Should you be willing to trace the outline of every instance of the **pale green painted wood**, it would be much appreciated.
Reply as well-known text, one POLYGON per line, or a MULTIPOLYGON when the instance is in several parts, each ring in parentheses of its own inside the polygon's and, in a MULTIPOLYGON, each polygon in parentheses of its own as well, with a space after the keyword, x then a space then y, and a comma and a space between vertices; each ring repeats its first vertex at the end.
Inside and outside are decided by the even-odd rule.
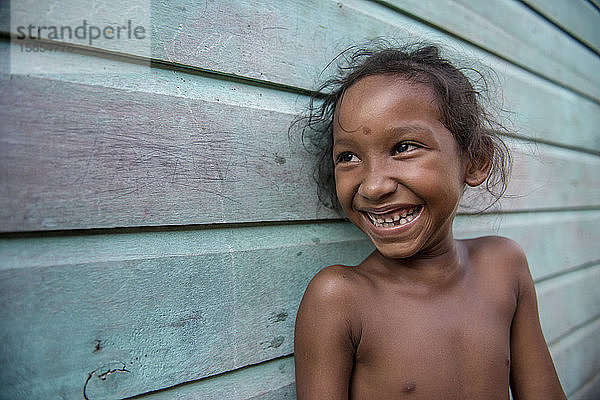
POLYGON ((588 400, 598 398, 600 394, 600 372, 598 372, 595 377, 587 382, 582 386, 574 393, 570 396, 569 400, 588 400))
MULTIPOLYGON (((230 251, 228 246, 245 251, 259 251, 276 248, 286 251, 287 247, 302 246, 308 239, 298 232, 314 232, 311 241, 327 244, 369 240, 351 224, 342 222, 328 223, 248 227, 199 229, 195 230, 148 232, 141 233, 36 237, 29 239, 12 239, 0 240, 0 271, 18 268, 40 268, 79 264, 92 264, 104 262, 124 262, 165 257, 179 257, 186 258, 208 254, 219 255, 230 251)), ((595 239, 600 235, 600 211, 592 211, 474 215, 458 215, 454 224, 455 235, 458 239, 492 234, 505 236, 516 240, 527 253, 531 270, 537 281, 566 270, 572 269, 600 258, 595 239), (571 250, 558 253, 550 251, 559 246, 571 250)))
MULTIPOLYGON (((343 224, 328 224, 56 237, 4 240, 0 242, 0 318, 16 323, 0 327, 2 365, 12 365, 0 373, 0 385, 18 383, 0 398, 79 397, 89 372, 96 371, 89 380, 89 398, 108 398, 166 387, 289 354, 294 313, 302 290, 313 273, 327 263, 340 262, 340 253, 367 251, 370 247, 361 235, 343 224), (97 375, 120 367, 124 359, 130 372, 114 372, 101 381, 97 375), (278 265, 302 251, 297 260, 284 266, 278 265), (106 337, 94 354, 99 335, 106 337)), ((89 186, 66 188, 64 192, 83 190, 95 207, 79 208, 79 227, 152 225, 203 222, 280 220, 329 216, 303 200, 308 181, 299 181, 297 150, 277 136, 306 98, 278 91, 85 56, 57 54, 38 64, 39 86, 30 85, 27 100, 40 87, 67 94, 77 91, 125 99, 120 102, 97 102, 66 115, 55 112, 90 99, 88 94, 62 102, 46 102, 42 110, 27 113, 20 121, 30 130, 44 130, 54 123, 72 129, 86 126, 57 142, 27 150, 46 161, 40 173, 60 172, 60 164, 79 160, 81 166, 99 166, 117 187, 128 179, 139 186, 119 199, 105 196, 108 179, 90 169, 82 172, 89 186), (197 164, 176 165, 172 176, 167 168, 174 159, 187 160, 194 149, 183 149, 185 133, 200 131, 223 115, 230 119, 231 132, 243 133, 242 154, 257 154, 257 148, 282 149, 280 154, 267 154, 249 167, 265 166, 257 180, 272 183, 286 178, 291 191, 263 188, 266 201, 257 203, 265 214, 249 216, 214 200, 231 192, 251 205, 254 194, 231 187, 249 182, 237 163, 229 186, 207 196, 201 188, 188 186, 197 164), (118 125, 118 139, 89 147, 87 164, 73 155, 52 158, 45 152, 54 149, 81 149, 78 133, 98 132, 118 125), (147 169, 131 169, 134 149, 122 159, 107 157, 107 151, 137 141, 147 153, 147 169), (220 205, 221 219, 203 219, 215 209, 191 211, 186 203, 220 205), (71 73, 43 74, 44 68, 55 62, 71 73), (171 142, 175 157, 151 151, 171 142), (143 201, 153 206, 144 217, 137 208, 143 201), (265 140, 249 148, 248 137, 265 140), (200 220, 181 215, 202 211, 200 220), (146 136, 124 136, 147 129, 146 136), (262 135, 250 131, 270 126, 262 135), (109 212, 121 208, 117 217, 109 212)), ((187 11, 155 4, 154 15, 166 22, 154 51, 173 61, 186 60, 206 68, 301 87, 313 87, 319 70, 342 45, 366 36, 389 32, 435 37, 498 69, 508 107, 520 113, 514 119, 523 136, 598 151, 600 147, 598 104, 522 70, 373 3, 348 1, 342 4, 265 2, 259 11, 249 3, 208 8, 214 28, 187 17, 200 14, 202 4, 187 4, 187 11)), ((499 232, 523 244, 539 288, 543 327, 551 340, 561 339, 552 346, 561 378, 575 398, 589 398, 588 393, 598 394, 597 322, 569 331, 595 316, 596 294, 588 289, 597 282, 596 267, 578 268, 600 258, 597 249, 600 221, 597 211, 459 217, 456 224, 459 237, 499 232), (566 274, 545 280, 558 272, 566 274)), ((505 210, 524 210, 542 207, 598 206, 597 157, 540 145, 540 157, 528 157, 517 165, 514 193, 530 195, 505 204, 505 210)), ((273 366, 292 363, 288 357, 165 391, 164 397, 178 392, 195 399, 194 393, 232 393, 233 388, 252 381, 256 386, 244 393, 255 399, 276 399, 294 394, 290 367, 279 377, 273 366)), ((551 47, 525 45, 502 56, 533 69, 547 60, 542 73, 588 95, 598 89, 594 63, 587 63, 583 71, 594 72, 586 86, 581 88, 581 66, 568 71, 577 50, 541 54, 551 47)), ((467 39, 500 54, 505 45, 501 40, 514 27, 496 22, 505 31, 485 44, 486 29, 467 39)), ((46 218, 44 230, 73 225, 73 214, 68 214, 60 225, 41 206, 26 218, 46 218)), ((3 144, 26 147, 42 136, 5 138, 1 127, 3 144)), ((200 178, 209 181, 219 169, 209 167, 200 178)), ((70 197, 54 209, 61 216, 70 197)), ((490 20, 487 11, 471 22, 490 20)), ((34 187, 43 202, 47 192, 34 187)), ((459 20, 460 14, 447 13, 444 17, 459 20)), ((226 142, 229 147, 238 137, 231 134, 226 142)), ((499 19, 515 16, 503 11, 499 19)), ((11 192, 0 184, 2 196, 11 192)), ((3 184, 8 174, 0 167, 3 184)), ((17 94, 2 92, 13 101, 17 94)), ((515 38, 524 43, 535 38, 515 38)), ((0 42, 0 52, 9 47, 0 42)))
POLYGON ((588 206, 597 207, 600 200, 600 180, 597 173, 600 169, 600 157, 546 145, 529 143, 521 141, 507 141, 512 151, 513 161, 513 166, 509 188, 504 199, 500 201, 503 210, 517 210, 555 208, 584 207, 588 206))
MULTIPOLYGON (((462 45, 459 41, 444 36, 441 32, 374 2, 354 0, 340 1, 323 1, 310 3, 269 1, 265 2, 191 2, 180 0, 168 3, 152 2, 150 24, 162 28, 153 30, 151 54, 154 58, 266 80, 301 86, 308 74, 310 84, 316 78, 319 71, 336 53, 334 48, 370 37, 393 34, 397 36, 418 35, 462 45), (267 53, 268 57, 256 56, 267 53)), ((436 2, 411 1, 392 2, 431 23, 517 63, 599 100, 600 96, 600 79, 596 72, 600 67, 600 59, 577 46, 546 22, 521 4, 505 0, 492 4, 485 2, 459 3, 450 1, 436 2)), ((89 14, 88 3, 80 0, 61 2, 61 12, 32 0, 20 0, 13 7, 13 13, 27 15, 27 19, 33 20, 37 17, 49 24, 59 24, 66 15, 77 21, 89 14)), ((147 50, 134 40, 120 43, 110 42, 110 47, 118 46, 118 52, 146 55, 147 50)), ((135 9, 124 4, 113 8, 113 20, 121 20, 123 15, 135 17, 135 9)), ((138 11, 144 14, 148 11, 142 5, 138 11)))
POLYGON ((600 337, 600 318, 593 322, 577 330, 559 342, 550 347, 551 353, 564 390, 568 397, 579 389, 587 382, 594 378, 600 370, 600 358, 598 352, 598 337, 600 337))
POLYGON ((457 217, 454 224, 455 236, 459 238, 475 237, 492 234, 502 235, 511 238, 520 244, 526 252, 533 277, 539 280, 593 261, 600 260, 600 252, 597 245, 597 239, 600 235, 600 211, 566 212, 542 212, 517 214, 466 216, 457 217))
POLYGON ((540 282, 536 287, 538 295, 539 311, 543 330, 547 341, 552 343, 576 328, 590 322, 592 320, 600 318, 600 290, 600 264, 592 266, 540 282))
POLYGON ((585 0, 555 0, 551 1, 537 0, 520 0, 530 6, 563 29, 579 39, 588 46, 598 52, 600 52, 600 29, 597 28, 600 24, 600 13, 592 4, 585 0))
POLYGON ((18 76, 4 76, 0 82, 4 89, 0 107, 3 123, 0 128, 1 174, 0 196, 2 203, 0 214, 1 230, 8 231, 150 225, 305 219, 336 216, 330 211, 317 207, 316 191, 310 174, 311 164, 298 141, 293 144, 288 141, 287 130, 293 116, 270 110, 225 105, 217 101, 205 101, 141 93, 18 76))
MULTIPOLYGON (((310 174, 312 163, 296 138, 290 142, 287 129, 298 107, 294 95, 264 90, 265 99, 244 105, 239 104, 244 97, 256 94, 257 88, 230 83, 228 87, 221 81, 197 98, 160 94, 16 75, 2 78, 4 95, 0 101, 0 115, 4 116, 0 132, 1 159, 0 218, 2 231, 13 231, 174 224, 188 224, 308 219, 336 217, 331 211, 319 208, 310 174), (220 100, 219 93, 238 92, 241 98, 228 104, 220 100), (277 98, 282 98, 282 111, 274 109, 277 98)), ((518 142, 515 146, 515 161, 513 187, 503 204, 505 209, 516 210, 599 206, 600 182, 596 177, 600 158, 546 145, 531 146, 518 142)), ((199 81, 185 88, 190 92, 200 91, 203 83, 199 81)), ((161 70, 154 78, 158 87, 162 78, 173 73, 161 70)), ((226 99, 234 97, 229 93, 222 96, 226 99)))
POLYGON ((352 227, 345 224, 311 225, 230 229, 211 229, 195 232, 164 232, 160 234, 98 235, 79 242, 77 237, 3 240, 5 248, 22 250, 2 257, 4 265, 0 280, 0 320, 7 322, 0 327, 0 363, 13 366, 0 372, 0 385, 3 389, 2 398, 52 398, 62 395, 70 399, 78 396, 91 373, 87 388, 88 398, 112 398, 130 396, 209 376, 288 354, 293 351, 293 328, 296 310, 305 287, 312 276, 325 265, 335 262, 356 263, 367 255, 372 246, 352 227), (42 244, 46 241, 58 243, 60 247, 51 252, 52 266, 42 267, 34 264, 46 253, 42 244), (105 251, 137 255, 136 259, 103 260, 105 251), (61 251, 66 247, 80 248, 80 257, 87 255, 95 261, 72 260, 68 252, 61 251), (100 379, 106 371, 124 368, 129 372, 115 372, 110 380, 100 379), (157 244, 154 255, 139 251, 157 244), (139 238, 149 236, 150 242, 139 244, 139 238))
MULTIPOLYGON (((0 240, 0 320, 7 322, 0 327, 0 362, 12 368, 0 370, 0 384, 5 390, 5 398, 52 398, 64 393, 67 398, 80 393, 90 373, 89 393, 97 397, 111 398, 145 393, 291 354, 295 314, 303 291, 311 277, 326 264, 356 263, 367 255, 372 246, 356 228, 346 223, 328 223, 136 233, 20 238, 0 240), (123 362, 129 372, 114 372, 105 380, 98 379, 107 370, 123 369, 123 362)), ((536 279, 569 266, 577 266, 598 258, 594 238, 598 236, 600 211, 574 213, 508 214, 503 217, 501 229, 496 229, 498 221, 494 216, 458 217, 458 236, 468 236, 475 232, 505 234, 524 244, 536 279), (570 249, 559 256, 547 251, 557 247, 570 249), (549 225, 562 227, 548 233, 549 225)))
MULTIPOLYGON (((577 43, 523 5, 513 0, 483 1, 455 0, 390 0, 384 2, 415 15, 479 46, 540 74, 553 81, 558 81, 582 93, 586 93, 596 99, 600 100, 600 78, 597 73, 600 68, 600 58, 577 43)), ((589 28, 593 29, 598 25, 597 18, 589 28)))
POLYGON ((294 358, 291 356, 267 362, 261 364, 234 371, 226 374, 179 386, 162 392, 152 393, 141 397, 140 400, 193 400, 197 399, 216 400, 226 399, 231 400, 274 400, 295 399, 294 358))
MULTIPOLYGON (((294 113, 300 112, 307 103, 307 98, 273 90, 209 79, 184 73, 150 69, 146 65, 69 53, 47 52, 20 60, 23 64, 12 58, 14 73, 25 69, 31 76, 140 92, 148 92, 179 97, 183 99, 192 98, 294 113)), ((597 133, 597 128, 600 124, 600 105, 585 99, 571 92, 505 63, 494 62, 499 78, 497 84, 504 95, 505 107, 516 112, 509 117, 516 128, 518 136, 531 137, 540 140, 600 152, 600 137, 597 133)), ((10 49, 18 54, 18 46, 0 42, 0 59, 8 58, 10 49)), ((324 67, 315 62, 311 68, 318 69, 324 67)), ((190 108, 188 114, 183 117, 193 118, 190 108)))

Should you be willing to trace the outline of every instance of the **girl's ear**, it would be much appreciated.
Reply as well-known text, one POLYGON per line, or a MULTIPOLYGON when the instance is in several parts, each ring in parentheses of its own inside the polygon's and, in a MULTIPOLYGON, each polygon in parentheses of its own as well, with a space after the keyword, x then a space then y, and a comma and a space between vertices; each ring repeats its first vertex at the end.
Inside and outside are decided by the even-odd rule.
POLYGON ((478 186, 484 182, 489 175, 492 165, 492 159, 494 152, 494 147, 491 141, 487 137, 483 137, 484 141, 485 151, 481 151, 479 155, 470 157, 465 176, 465 183, 472 187, 478 186))
POLYGON ((465 181, 469 186, 474 187, 479 185, 483 183, 486 179, 490 171, 491 167, 491 161, 486 158, 481 158, 474 160, 470 160, 468 164, 465 176, 465 181))

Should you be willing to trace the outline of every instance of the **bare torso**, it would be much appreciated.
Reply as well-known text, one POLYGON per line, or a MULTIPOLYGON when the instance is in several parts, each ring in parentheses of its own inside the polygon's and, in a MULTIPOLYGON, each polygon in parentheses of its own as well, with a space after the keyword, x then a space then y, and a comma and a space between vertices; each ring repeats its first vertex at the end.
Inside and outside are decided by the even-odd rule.
POLYGON ((509 386, 516 400, 546 399, 561 400, 565 399, 540 327, 534 287, 523 251, 517 244, 505 238, 485 237, 455 242, 452 251, 437 259, 423 258, 417 263, 386 259, 376 251, 357 267, 331 266, 320 271, 310 283, 300 306, 296 322, 295 339, 296 383, 298 400, 434 399, 509 400, 509 386))
POLYGON ((370 266, 368 259, 358 267, 351 267, 356 296, 354 321, 359 320, 354 363, 350 380, 349 398, 354 399, 442 399, 508 399, 510 364, 510 332, 517 296, 514 276, 509 273, 510 267, 494 261, 492 256, 481 260, 467 241, 460 245, 468 260, 462 270, 442 290, 407 283, 386 276, 370 266))

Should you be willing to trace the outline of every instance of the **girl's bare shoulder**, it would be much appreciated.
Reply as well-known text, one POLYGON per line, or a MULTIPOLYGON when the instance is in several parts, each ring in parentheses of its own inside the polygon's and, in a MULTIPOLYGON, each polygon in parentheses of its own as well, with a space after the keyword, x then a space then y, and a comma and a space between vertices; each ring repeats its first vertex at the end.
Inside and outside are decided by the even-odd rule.
POLYGON ((358 266, 332 265, 321 270, 313 277, 306 290, 305 296, 317 297, 321 300, 327 300, 335 302, 339 304, 340 301, 346 303, 356 296, 356 290, 361 286, 365 284, 365 277, 360 271, 358 266))
POLYGON ((335 265, 324 268, 316 274, 309 284, 305 292, 300 305, 296 322, 296 335, 302 339, 307 332, 315 333, 312 327, 316 326, 320 327, 319 331, 329 332, 330 336, 336 338, 351 347, 359 341, 361 329, 361 315, 357 310, 360 300, 361 289, 364 281, 356 267, 335 265))
POLYGON ((516 278, 523 274, 529 274, 529 269, 525 252, 521 246, 513 240, 502 236, 486 236, 471 239, 467 239, 462 241, 467 247, 470 260, 474 266, 484 269, 490 269, 496 274, 509 274, 516 278))

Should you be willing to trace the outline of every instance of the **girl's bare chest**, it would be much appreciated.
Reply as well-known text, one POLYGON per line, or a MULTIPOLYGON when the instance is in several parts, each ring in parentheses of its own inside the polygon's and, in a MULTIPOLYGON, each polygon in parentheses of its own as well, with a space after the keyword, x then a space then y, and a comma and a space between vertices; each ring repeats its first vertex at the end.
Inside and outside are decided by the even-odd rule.
POLYGON ((470 301, 466 298, 435 302, 420 301, 386 302, 375 302, 367 305, 369 312, 362 314, 362 331, 356 353, 356 362, 353 383, 355 387, 378 387, 396 395, 412 393, 414 399, 417 386, 421 395, 434 396, 443 393, 443 398, 463 397, 478 398, 478 393, 495 398, 490 391, 501 392, 499 399, 506 395, 510 366, 510 328, 513 310, 510 302, 483 296, 476 301, 470 301))

